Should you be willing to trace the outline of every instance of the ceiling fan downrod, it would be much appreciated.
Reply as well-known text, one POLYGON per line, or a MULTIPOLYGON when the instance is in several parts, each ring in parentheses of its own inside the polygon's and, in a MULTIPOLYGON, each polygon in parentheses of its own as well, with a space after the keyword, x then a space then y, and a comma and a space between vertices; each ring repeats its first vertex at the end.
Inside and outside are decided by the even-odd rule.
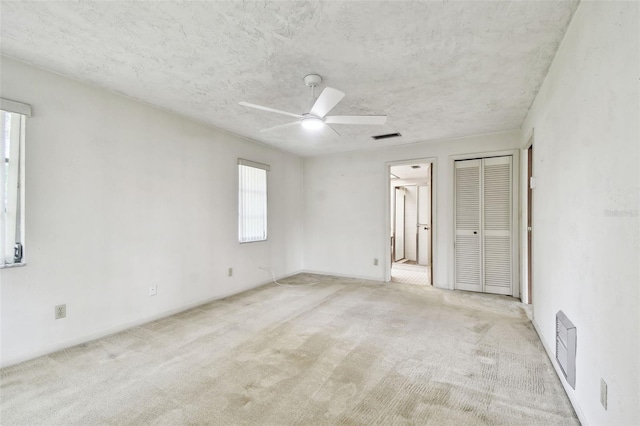
POLYGON ((309 74, 304 77, 304 81, 307 86, 311 88, 312 96, 315 100, 315 88, 322 82, 322 78, 320 75, 316 74, 309 74))

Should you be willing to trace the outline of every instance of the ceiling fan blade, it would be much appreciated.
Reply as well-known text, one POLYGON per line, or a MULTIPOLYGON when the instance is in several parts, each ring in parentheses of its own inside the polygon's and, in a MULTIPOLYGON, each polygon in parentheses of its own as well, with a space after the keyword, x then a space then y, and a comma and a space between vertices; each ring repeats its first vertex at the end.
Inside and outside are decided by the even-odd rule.
POLYGON ((339 90, 328 87, 326 87, 320 95, 314 104, 309 114, 322 118, 341 101, 345 94, 339 90))
POLYGON ((280 129, 290 127, 296 125, 297 125, 301 122, 297 121, 295 121, 293 122, 287 123, 285 124, 272 127, 260 130, 260 132, 266 132, 280 129))
POLYGON ((243 106, 256 109, 274 113, 285 115, 297 118, 302 118, 302 115, 287 112, 267 107, 249 103, 245 102, 240 102, 239 104, 243 106))
POLYGON ((368 125, 382 125, 386 123, 387 116, 326 116, 325 119, 325 123, 332 124, 345 124, 368 125))

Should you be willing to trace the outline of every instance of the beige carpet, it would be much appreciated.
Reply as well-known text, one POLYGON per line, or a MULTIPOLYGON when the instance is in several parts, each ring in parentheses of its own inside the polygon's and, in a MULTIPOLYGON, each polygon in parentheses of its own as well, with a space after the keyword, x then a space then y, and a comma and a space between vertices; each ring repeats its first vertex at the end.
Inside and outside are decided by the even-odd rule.
POLYGON ((428 287, 306 275, 291 278, 289 282, 320 281, 314 286, 294 288, 269 285, 89 343, 1 370, 1 425, 63 425, 78 424, 147 425, 214 424, 218 425, 419 424, 443 425, 502 424, 579 424, 521 304, 507 297, 440 290, 428 287))
POLYGON ((426 285, 430 285, 430 268, 426 266, 411 264, 393 263, 391 270, 391 282, 407 284, 426 285))

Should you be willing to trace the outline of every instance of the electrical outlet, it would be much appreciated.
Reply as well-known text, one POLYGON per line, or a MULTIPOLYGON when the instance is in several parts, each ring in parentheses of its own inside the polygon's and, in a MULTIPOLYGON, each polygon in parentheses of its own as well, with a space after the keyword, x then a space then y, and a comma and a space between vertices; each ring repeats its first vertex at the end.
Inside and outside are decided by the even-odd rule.
POLYGON ((233 268, 229 267, 231 268, 228 268, 228 277, 232 277, 233 275, 233 268))
POLYGON ((601 378, 600 389, 600 401, 605 410, 607 410, 607 400, 608 386, 606 382, 601 378))
POLYGON ((373 259, 373 264, 374 266, 378 266, 378 259, 376 258, 373 259))
POLYGON ((155 284, 153 284, 149 286, 149 296, 155 296, 157 293, 157 285, 155 284))
POLYGON ((54 311, 55 319, 59 319, 67 317, 66 316, 66 304, 61 304, 63 305, 59 305, 55 306, 54 311))

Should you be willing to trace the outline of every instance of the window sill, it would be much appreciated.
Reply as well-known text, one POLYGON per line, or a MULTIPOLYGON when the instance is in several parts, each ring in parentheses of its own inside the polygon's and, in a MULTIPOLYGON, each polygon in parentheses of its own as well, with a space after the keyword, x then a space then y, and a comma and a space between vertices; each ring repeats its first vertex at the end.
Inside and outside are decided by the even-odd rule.
POLYGON ((8 264, 0 265, 0 269, 4 269, 15 268, 23 267, 27 265, 26 263, 17 263, 15 264, 8 264))

